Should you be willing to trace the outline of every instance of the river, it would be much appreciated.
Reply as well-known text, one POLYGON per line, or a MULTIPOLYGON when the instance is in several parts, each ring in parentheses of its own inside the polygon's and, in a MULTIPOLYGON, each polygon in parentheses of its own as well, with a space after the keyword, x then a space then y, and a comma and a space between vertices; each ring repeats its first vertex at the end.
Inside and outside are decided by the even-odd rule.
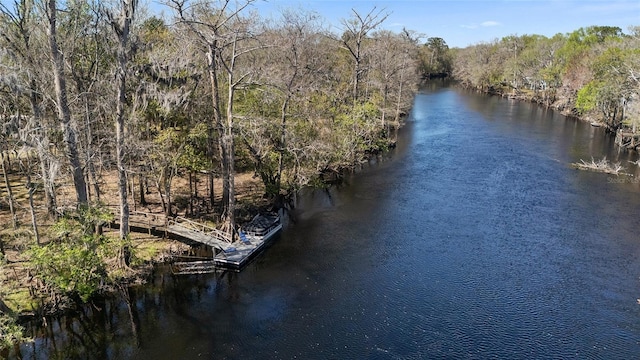
POLYGON ((465 92, 455 88, 432 86, 419 93, 396 150, 348 179, 345 185, 325 191, 311 192, 301 197, 297 223, 290 223, 271 247, 242 272, 178 277, 160 269, 150 284, 126 291, 127 302, 120 296, 84 309, 76 316, 50 320, 34 343, 20 347, 24 358, 241 359, 531 359, 535 358, 590 359, 628 359, 640 357, 640 178, 632 155, 617 152, 603 130, 527 103, 465 92), (620 162, 636 177, 620 177, 571 169, 570 162, 605 157, 620 162))

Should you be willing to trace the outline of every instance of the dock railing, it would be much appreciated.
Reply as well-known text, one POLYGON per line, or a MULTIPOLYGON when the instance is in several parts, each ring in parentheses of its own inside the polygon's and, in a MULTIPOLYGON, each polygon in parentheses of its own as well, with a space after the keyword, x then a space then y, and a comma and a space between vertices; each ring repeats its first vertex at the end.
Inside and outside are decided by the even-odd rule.
POLYGON ((182 217, 176 217, 176 218, 169 220, 169 225, 177 225, 192 230, 197 231, 206 235, 225 242, 229 243, 233 242, 231 235, 220 230, 216 228, 202 223, 196 222, 186 218, 182 217))

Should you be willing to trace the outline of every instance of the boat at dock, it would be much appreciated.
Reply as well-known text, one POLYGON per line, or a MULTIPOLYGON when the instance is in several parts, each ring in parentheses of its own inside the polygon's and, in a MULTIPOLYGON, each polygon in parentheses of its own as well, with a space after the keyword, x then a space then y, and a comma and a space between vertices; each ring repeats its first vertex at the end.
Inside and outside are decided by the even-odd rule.
POLYGON ((226 248, 214 256, 214 264, 220 267, 235 269, 240 269, 250 260, 262 250, 276 235, 283 228, 278 214, 261 214, 256 216, 248 223, 241 227, 238 233, 239 241, 235 242, 232 246, 226 248))
MULTIPOLYGON (((178 261, 171 264, 172 272, 176 274, 201 274, 214 272, 219 268, 230 268, 238 271, 263 249, 276 235, 282 228, 280 216, 276 213, 257 214, 251 221, 243 225, 237 232, 237 236, 200 222, 182 217, 168 218, 151 214, 143 214, 145 219, 139 219, 129 226, 132 231, 147 232, 174 239, 190 245, 204 245, 214 253, 213 257, 200 258, 196 261, 178 261)), ((114 222, 113 226, 118 226, 114 222)))

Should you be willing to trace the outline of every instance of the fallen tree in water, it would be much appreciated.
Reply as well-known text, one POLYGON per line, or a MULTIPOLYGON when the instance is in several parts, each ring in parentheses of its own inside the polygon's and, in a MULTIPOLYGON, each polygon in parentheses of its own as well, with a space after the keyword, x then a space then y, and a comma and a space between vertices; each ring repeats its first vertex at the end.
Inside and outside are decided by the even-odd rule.
POLYGON ((584 170, 605 173, 617 175, 632 175, 627 173, 623 172, 625 169, 620 162, 614 163, 611 162, 604 157, 603 159, 597 161, 592 158, 591 161, 587 162, 581 159, 580 162, 572 163, 572 166, 580 170, 584 170))

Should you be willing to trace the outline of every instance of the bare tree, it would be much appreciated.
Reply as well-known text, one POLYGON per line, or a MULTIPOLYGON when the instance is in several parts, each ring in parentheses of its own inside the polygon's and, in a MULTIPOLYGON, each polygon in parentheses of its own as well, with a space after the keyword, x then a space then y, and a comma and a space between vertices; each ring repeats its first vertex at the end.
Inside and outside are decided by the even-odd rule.
POLYGON ((47 32, 49 45, 53 66, 54 84, 56 96, 56 104, 58 115, 58 119, 61 125, 63 134, 63 139, 66 149, 66 155, 71 169, 77 200, 78 205, 82 206, 86 206, 88 201, 87 197, 86 186, 82 168, 79 157, 75 131, 72 126, 71 121, 71 112, 69 108, 67 93, 66 80, 64 68, 64 56, 58 47, 56 19, 58 10, 55 0, 47 0, 46 12, 48 20, 48 27, 47 32))
POLYGON ((406 34, 396 34, 386 30, 375 33, 373 37, 374 41, 373 47, 371 64, 373 81, 378 88, 381 96, 381 103, 380 107, 381 117, 381 127, 387 135, 389 132, 389 122, 387 119, 387 113, 395 113, 395 122, 399 121, 402 105, 402 97, 407 95, 404 88, 407 81, 411 81, 415 76, 411 77, 407 70, 411 71, 416 69, 411 66, 412 62, 412 56, 411 52, 416 46, 409 41, 408 42, 406 34), (397 100, 391 101, 392 92, 396 94, 397 100))
POLYGON ((323 35, 319 15, 313 12, 292 9, 283 11, 276 25, 267 29, 261 36, 262 41, 267 44, 263 50, 250 54, 251 63, 261 71, 256 73, 258 87, 253 87, 249 92, 260 99, 251 110, 251 114, 237 123, 244 143, 252 157, 256 172, 262 180, 265 187, 266 195, 275 200, 277 205, 283 205, 282 191, 286 168, 292 159, 288 143, 290 122, 307 117, 301 112, 313 91, 317 90, 322 75, 330 68, 318 48, 320 41, 326 39, 323 35))
POLYGON ((250 74, 239 72, 237 65, 240 57, 256 49, 251 45, 247 47, 242 46, 252 35, 249 30, 250 22, 240 17, 241 12, 251 5, 255 0, 244 0, 239 2, 228 0, 218 0, 216 8, 209 2, 188 5, 185 0, 171 0, 170 6, 177 12, 180 22, 188 27, 198 40, 201 46, 201 50, 206 58, 207 70, 211 91, 211 99, 213 111, 213 118, 208 122, 209 156, 213 157, 213 136, 214 128, 218 133, 218 144, 221 160, 223 187, 223 207, 222 211, 223 227, 233 234, 235 226, 235 174, 234 135, 233 131, 234 123, 234 99, 236 90, 250 74), (222 89, 219 83, 221 76, 226 84, 226 104, 222 99, 222 89))
POLYGON ((83 150, 88 201, 101 201, 101 192, 96 164, 101 145, 108 140, 99 136, 101 124, 108 125, 104 120, 109 117, 104 110, 111 102, 106 100, 109 96, 110 91, 99 91, 112 89, 112 78, 107 78, 109 68, 106 63, 102 61, 111 48, 117 47, 108 39, 109 34, 105 26, 110 24, 104 21, 105 14, 101 9, 103 3, 94 2, 84 3, 72 3, 67 10, 71 15, 69 21, 74 26, 64 26, 72 30, 62 36, 66 42, 66 63, 69 68, 70 79, 75 83, 72 106, 72 111, 78 120, 82 119, 82 122, 78 121, 79 148, 83 150))
POLYGON ((124 139, 125 117, 126 95, 126 75, 129 58, 129 46, 131 26, 137 6, 137 0, 119 0, 120 7, 118 16, 108 10, 106 11, 112 27, 118 39, 117 61, 116 72, 117 91, 116 100, 116 120, 115 124, 116 132, 116 152, 118 176, 118 183, 120 219, 120 238, 124 239, 128 235, 129 229, 129 206, 127 198, 127 177, 124 160, 124 139))
POLYGON ((283 64, 286 68, 280 73, 276 73, 276 86, 284 95, 280 111, 280 141, 278 149, 278 167, 276 179, 276 186, 279 192, 282 185, 282 179, 284 167, 284 156, 287 146, 287 122, 289 115, 290 103, 295 96, 300 96, 313 87, 316 74, 322 71, 323 65, 316 63, 317 59, 314 49, 315 41, 320 32, 317 13, 291 12, 283 13, 284 26, 281 32, 282 37, 278 49, 282 54, 285 60, 283 64))
POLYGON ((15 230, 17 227, 17 218, 15 206, 15 200, 13 194, 12 187, 8 175, 8 170, 6 164, 6 159, 9 155, 2 152, 0 161, 3 173, 3 176, 7 193, 7 198, 10 208, 11 215, 12 219, 12 225, 15 230))
POLYGON ((38 225, 37 221, 36 210, 34 203, 34 194, 37 190, 37 186, 32 180, 32 162, 31 155, 28 148, 23 148, 22 150, 26 155, 18 159, 22 172, 26 175, 25 186, 27 190, 29 207, 32 226, 36 243, 36 244, 40 245, 40 237, 38 225))
POLYGON ((24 75, 23 86, 12 86, 12 92, 21 95, 25 95, 28 99, 31 110, 30 120, 26 127, 30 131, 25 131, 27 137, 22 139, 36 149, 40 165, 40 175, 43 183, 45 196, 45 203, 49 214, 55 214, 56 208, 55 179, 59 166, 57 161, 49 152, 48 126, 45 121, 41 104, 43 96, 41 88, 38 84, 37 78, 41 68, 40 61, 37 57, 38 52, 33 45, 36 35, 34 30, 36 17, 34 0, 14 0, 13 9, 8 8, 5 4, 0 3, 0 11, 5 21, 2 33, 3 44, 6 51, 10 53, 12 58, 18 60, 20 68, 16 71, 24 75))
POLYGON ((370 12, 363 16, 354 9, 351 9, 353 13, 351 19, 341 20, 344 27, 344 33, 341 42, 344 49, 348 50, 354 62, 353 95, 354 105, 358 99, 360 90, 359 89, 362 76, 365 70, 362 66, 364 59, 363 43, 370 32, 387 19, 388 14, 383 14, 384 9, 377 11, 375 6, 370 12))

